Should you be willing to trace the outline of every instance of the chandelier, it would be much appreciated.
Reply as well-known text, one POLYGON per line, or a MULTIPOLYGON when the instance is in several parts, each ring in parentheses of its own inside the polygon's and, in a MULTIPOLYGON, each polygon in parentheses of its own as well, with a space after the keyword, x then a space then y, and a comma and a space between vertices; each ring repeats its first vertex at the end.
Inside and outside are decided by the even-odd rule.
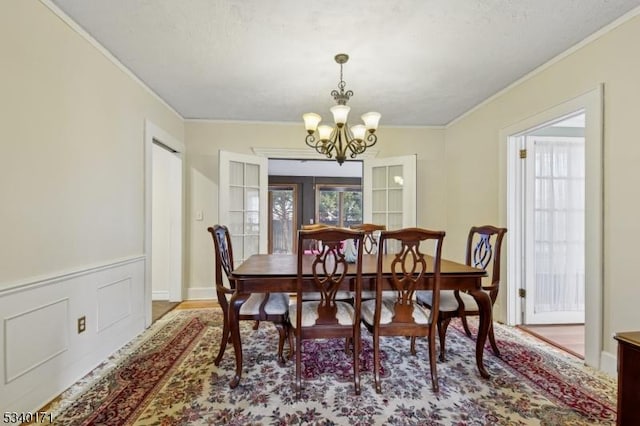
POLYGON ((358 155, 364 153, 366 149, 374 145, 377 141, 376 131, 381 114, 374 112, 365 113, 361 117, 364 123, 348 127, 347 118, 351 108, 345 104, 353 94, 352 90, 344 91, 346 84, 343 78, 343 64, 347 62, 349 58, 347 54, 340 53, 335 56, 335 60, 340 66, 340 79, 337 90, 330 92, 337 104, 330 109, 335 123, 335 128, 328 125, 319 125, 322 119, 321 115, 314 113, 305 113, 303 117, 307 134, 305 141, 308 146, 313 148, 319 153, 324 155, 328 158, 335 158, 341 166, 348 156, 353 159, 358 155))

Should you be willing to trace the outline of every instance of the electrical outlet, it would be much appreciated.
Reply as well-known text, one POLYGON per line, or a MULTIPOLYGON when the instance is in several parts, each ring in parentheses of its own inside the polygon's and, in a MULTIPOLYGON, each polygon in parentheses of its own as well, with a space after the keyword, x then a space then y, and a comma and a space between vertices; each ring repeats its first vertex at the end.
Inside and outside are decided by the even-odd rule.
POLYGON ((77 319, 77 329, 78 335, 86 330, 86 318, 87 317, 83 316, 77 319))

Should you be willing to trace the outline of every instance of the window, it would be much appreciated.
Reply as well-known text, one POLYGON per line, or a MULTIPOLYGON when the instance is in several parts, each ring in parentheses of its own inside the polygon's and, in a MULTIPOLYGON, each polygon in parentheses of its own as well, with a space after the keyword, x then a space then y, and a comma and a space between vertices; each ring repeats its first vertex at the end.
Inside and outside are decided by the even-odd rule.
POLYGON ((297 185, 269 185, 269 210, 270 214, 269 227, 269 253, 295 253, 296 239, 297 219, 296 205, 297 207, 297 185))
POLYGON ((352 225, 362 223, 362 193, 361 186, 355 186, 347 185, 343 186, 329 185, 316 185, 316 222, 329 225, 343 227, 349 227, 352 225))

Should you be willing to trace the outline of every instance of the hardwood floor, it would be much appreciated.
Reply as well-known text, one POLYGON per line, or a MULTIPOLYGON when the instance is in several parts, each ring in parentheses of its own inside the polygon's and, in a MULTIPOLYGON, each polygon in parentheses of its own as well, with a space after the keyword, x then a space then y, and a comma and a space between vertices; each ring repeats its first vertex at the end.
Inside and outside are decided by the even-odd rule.
POLYGON ((162 301, 152 301, 152 322, 155 322, 167 313, 179 305, 180 304, 176 302, 162 301))
POLYGON ((180 303, 175 309, 192 309, 207 308, 219 306, 217 300, 187 300, 180 303))
POLYGON ((573 325, 524 325, 518 326, 523 330, 579 358, 584 359, 585 337, 584 324, 577 324, 573 325))

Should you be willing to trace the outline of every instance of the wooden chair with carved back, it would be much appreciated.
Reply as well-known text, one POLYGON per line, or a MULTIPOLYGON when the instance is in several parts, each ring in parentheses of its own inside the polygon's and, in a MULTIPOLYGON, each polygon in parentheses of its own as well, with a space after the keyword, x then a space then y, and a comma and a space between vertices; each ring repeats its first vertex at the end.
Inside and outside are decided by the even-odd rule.
MULTIPOLYGON (((363 244, 364 254, 377 255, 379 247, 379 236, 380 232, 386 230, 386 225, 381 225, 369 223, 352 225, 351 229, 361 230, 365 233, 363 244)), ((362 290, 362 300, 366 300, 375 298, 375 291, 362 290)), ((367 288, 371 288, 371 285, 366 285, 367 288)))
POLYGON ((378 248, 379 232, 386 230, 386 226, 368 223, 360 224, 352 225, 350 229, 354 229, 363 231, 365 235, 364 240, 363 246, 365 254, 377 254, 378 248))
MULTIPOLYGON (((507 229, 488 225, 472 227, 469 232, 466 247, 466 264, 490 272, 487 285, 483 285, 483 290, 488 291, 493 306, 497 298, 500 284, 500 263, 502 242, 507 229)), ((470 294, 456 290, 447 290, 440 293, 438 324, 440 347, 440 360, 445 361, 445 349, 446 331, 451 320, 457 317, 461 318, 462 324, 466 334, 471 338, 471 334, 466 320, 466 316, 479 316, 478 306, 475 300, 470 294)), ((429 291, 420 291, 417 295, 418 302, 429 309, 433 306, 432 295, 429 291)), ((500 353, 496 343, 492 323, 489 329, 489 340, 494 353, 499 357, 500 353)))
POLYGON ((340 228, 326 228, 299 232, 298 247, 303 247, 309 240, 322 241, 320 249, 317 253, 309 254, 299 251, 297 255, 297 285, 296 302, 289 306, 289 315, 293 334, 296 341, 295 353, 296 363, 296 397, 300 397, 302 388, 301 371, 302 341, 306 339, 337 338, 345 338, 353 343, 353 368, 355 393, 360 394, 359 358, 360 344, 360 291, 362 272, 362 246, 364 234, 359 231, 340 228), (355 267, 354 290, 354 305, 346 301, 338 299, 339 288, 352 278, 346 275, 348 270, 355 267), (359 250, 358 258, 354 264, 348 264, 342 249, 343 241, 348 239, 353 239, 359 250), (320 298, 310 300, 304 297, 307 292, 320 294, 320 298), (302 287, 306 281, 307 287, 302 287))
MULTIPOLYGON (((380 245, 389 243, 388 247, 398 247, 391 263, 391 278, 384 278, 383 274, 385 254, 382 249, 378 251, 377 264, 376 299, 362 301, 362 319, 365 326, 373 335, 374 357, 374 376, 376 391, 381 394, 380 369, 380 337, 389 336, 427 337, 432 387, 435 392, 439 391, 436 364, 435 338, 437 331, 438 304, 440 289, 440 270, 442 245, 445 235, 443 231, 434 231, 418 228, 405 228, 400 230, 382 231, 380 235, 380 245), (429 278, 435 306, 435 310, 428 310, 416 303, 414 296, 418 283, 429 278), (424 246, 430 243, 434 244, 432 260, 422 252, 424 246), (382 284, 385 279, 390 282, 391 291, 383 291, 382 284)), ((411 343, 410 354, 416 355, 415 346, 411 343)))
MULTIPOLYGON (((221 361, 231 334, 228 317, 229 301, 235 290, 235 282, 229 278, 234 268, 233 252, 231 238, 228 228, 222 224, 207 228, 213 239, 215 254, 215 279, 217 300, 223 311, 223 329, 219 352, 214 362, 217 367, 221 361)), ((279 334, 278 351, 277 355, 279 364, 284 365, 283 349, 289 328, 288 313, 289 295, 284 293, 253 293, 241 306, 238 319, 256 321, 256 327, 258 321, 268 321, 273 322, 279 334)), ((289 343, 290 355, 294 351, 291 337, 289 343)))

